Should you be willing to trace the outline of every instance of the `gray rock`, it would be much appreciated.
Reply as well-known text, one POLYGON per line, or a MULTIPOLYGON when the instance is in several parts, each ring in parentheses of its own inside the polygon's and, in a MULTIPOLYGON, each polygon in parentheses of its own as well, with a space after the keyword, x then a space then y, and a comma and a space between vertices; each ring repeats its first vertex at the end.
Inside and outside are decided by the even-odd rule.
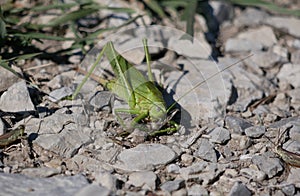
POLYGON ((286 181, 287 184, 295 184, 296 187, 299 187, 300 185, 299 178, 300 180, 300 168, 291 167, 289 173, 288 177, 286 181))
POLYGON ((291 90, 286 93, 291 97, 291 98, 290 102, 292 107, 294 107, 296 111, 299 111, 300 109, 300 88, 296 88, 296 89, 291 90))
POLYGON ((281 189, 283 193, 287 196, 293 196, 295 194, 296 190, 295 189, 295 185, 293 184, 288 185, 281 188, 283 189, 281 189))
POLYGON ((255 43, 260 44, 264 47, 270 47, 278 42, 275 35, 271 27, 267 26, 261 26, 261 27, 254 29, 250 29, 244 32, 240 33, 237 37, 237 38, 250 41, 251 42, 255 43), (260 37, 259 38, 259 39, 256 38, 260 37))
POLYGON ((284 126, 288 127, 287 126, 296 124, 300 122, 300 117, 298 116, 293 116, 295 117, 284 118, 279 121, 275 122, 268 126, 271 128, 279 128, 284 126))
POLYGON ((170 173, 175 173, 173 174, 179 173, 180 167, 176 164, 171 164, 167 166, 167 172, 170 173))
POLYGON ((243 52, 254 51, 261 50, 263 49, 263 45, 261 43, 257 42, 253 42, 249 40, 237 38, 231 38, 227 40, 225 44, 225 52, 243 52))
POLYGON ((90 184, 79 190, 80 191, 76 193, 75 196, 110 196, 111 194, 111 193, 107 188, 94 184, 90 184))
POLYGON ((278 158, 269 158, 271 157, 265 154, 263 155, 257 155, 253 156, 251 161, 256 165, 257 165, 259 169, 265 173, 268 177, 269 179, 273 177, 284 169, 282 165, 282 164, 278 158))
POLYGON ((266 128, 263 126, 251 126, 253 127, 249 127, 245 129, 245 134, 249 137, 254 138, 258 138, 262 136, 266 132, 266 128))
POLYGON ((300 73, 300 64, 295 64, 287 63, 283 65, 279 72, 277 76, 280 79, 278 80, 283 80, 288 82, 288 83, 292 85, 296 88, 300 88, 300 78, 298 76, 300 73))
POLYGON ((284 31, 288 33, 293 36, 300 38, 300 19, 292 17, 283 17, 275 16, 273 17, 268 17, 265 21, 265 23, 270 25, 274 27, 284 31))
MULTIPOLYGON (((112 92, 108 91, 101 91, 99 92, 98 92, 94 95, 91 98, 89 102, 96 110, 102 110, 106 107, 111 107, 110 104, 112 103, 110 103, 113 97, 111 96, 114 96, 112 92)), ((112 108, 107 108, 110 109, 112 108)))
POLYGON ((154 191, 156 188, 156 183, 157 177, 155 173, 151 171, 140 171, 142 172, 137 172, 131 173, 129 176, 129 181, 128 179, 127 183, 131 184, 136 187, 140 187, 145 190, 150 190, 154 191))
POLYGON ((222 144, 226 143, 229 139, 230 141, 230 132, 226 129, 222 127, 216 127, 216 128, 212 130, 209 134, 210 138, 211 136, 210 141, 212 142, 222 144))
POLYGON ((187 188, 188 192, 188 196, 204 196, 208 195, 208 191, 203 187, 198 184, 196 184, 192 185, 193 186, 187 188))
POLYGON ((87 145, 87 144, 92 142, 91 137, 90 139, 91 130, 87 129, 63 129, 60 133, 56 134, 48 134, 38 135, 38 136, 34 142, 46 149, 57 153, 61 156, 68 158, 69 158, 75 155, 82 146, 87 145))
POLYGON ((61 169, 51 168, 46 167, 43 167, 39 168, 27 168, 23 169, 21 173, 28 176, 33 177, 48 177, 56 175, 61 173, 61 169))
POLYGON ((1 194, 6 195, 14 195, 18 196, 27 195, 44 195, 49 196, 53 195, 64 196, 73 195, 79 191, 83 187, 88 185, 88 181, 81 175, 79 175, 64 177, 37 178, 28 177, 24 175, 18 174, 10 174, 0 173, 0 179, 1 183, 0 186, 1 190, 1 194))
POLYGON ((181 155, 181 163, 186 164, 184 165, 189 165, 193 162, 194 158, 192 155, 185 153, 181 155))
POLYGON ((20 80, 16 75, 6 69, 1 66, 0 67, 0 92, 4 91, 14 84, 20 80))
POLYGON ((246 8, 239 16, 235 18, 234 23, 235 25, 242 26, 253 26, 261 24, 268 16, 268 14, 262 10, 261 10, 254 8, 250 7, 246 7, 246 8))
POLYGON ((68 96, 71 96, 73 92, 73 90, 69 87, 63 87, 59 89, 57 89, 49 93, 49 100, 53 102, 57 102, 62 99, 68 96))
POLYGON ((243 168, 240 170, 240 174, 245 175, 249 178, 254 180, 256 181, 263 182, 261 181, 265 180, 266 176, 267 175, 263 172, 256 169, 248 168, 243 168))
POLYGON ((245 129, 252 126, 249 122, 241 118, 232 116, 226 116, 225 121, 226 126, 235 133, 239 134, 243 134, 245 131, 245 129))
POLYGON ((185 181, 182 179, 177 179, 179 180, 169 181, 168 181, 162 184, 160 187, 163 191, 172 192, 178 190, 184 186, 185 185, 185 181))
POLYGON ((26 84, 27 83, 23 80, 19 82, 14 84, 10 87, 9 87, 7 91, 2 94, 0 100, 0 108, 2 111, 9 112, 24 112, 35 111, 35 108, 32 102, 27 88, 26 84))
POLYGON ((0 120, 0 135, 2 135, 6 133, 6 127, 1 117, 0 120))
POLYGON ((133 148, 124 150, 118 155, 117 160, 118 158, 117 163, 113 166, 116 168, 121 169, 127 171, 132 171, 151 170, 157 166, 164 165, 174 160, 177 156, 175 152, 170 148, 164 145, 160 144, 139 144, 139 145, 133 148))
POLYGON ((229 196, 239 196, 241 195, 246 196, 250 196, 252 195, 249 189, 241 182, 236 182, 233 186, 230 191, 229 196))
POLYGON ((264 51, 254 52, 254 56, 252 56, 249 60, 249 61, 258 66, 262 68, 271 68, 278 64, 280 64, 288 62, 288 59, 285 57, 279 55, 270 50, 266 51, 264 51))
POLYGON ((115 176, 108 172, 104 172, 100 171, 102 172, 97 172, 94 177, 95 177, 95 182, 99 184, 104 187, 113 192, 116 192, 117 190, 117 178, 115 176))
POLYGON ((294 64, 300 64, 300 50, 298 50, 294 51, 291 55, 291 62, 294 64))
POLYGON ((206 139, 201 138, 200 137, 199 142, 200 143, 198 149, 195 153, 195 156, 197 156, 202 159, 208 161, 213 162, 217 162, 217 156, 216 152, 214 148, 214 145, 211 143, 206 139))

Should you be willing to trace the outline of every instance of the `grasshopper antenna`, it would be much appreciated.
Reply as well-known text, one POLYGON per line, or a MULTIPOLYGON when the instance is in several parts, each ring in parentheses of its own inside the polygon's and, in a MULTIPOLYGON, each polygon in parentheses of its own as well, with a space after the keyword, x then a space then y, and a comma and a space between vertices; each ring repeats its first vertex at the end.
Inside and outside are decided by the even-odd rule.
POLYGON ((171 105, 167 111, 167 112, 171 111, 169 110, 174 107, 181 99, 194 90, 198 87, 200 86, 207 81, 213 78, 222 72, 226 70, 243 61, 246 59, 247 59, 254 55, 252 54, 251 54, 247 56, 228 66, 224 68, 218 72, 215 73, 208 77, 207 79, 200 82, 195 85, 194 87, 187 91, 181 96, 171 105))

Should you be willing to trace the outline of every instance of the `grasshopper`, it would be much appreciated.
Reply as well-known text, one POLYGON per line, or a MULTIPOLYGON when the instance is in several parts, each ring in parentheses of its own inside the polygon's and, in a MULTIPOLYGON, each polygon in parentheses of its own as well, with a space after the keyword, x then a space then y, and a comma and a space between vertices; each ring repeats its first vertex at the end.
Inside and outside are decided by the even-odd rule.
POLYGON ((11 131, 0 136, 0 147, 5 147, 13 143, 17 140, 24 135, 25 126, 24 125, 20 125, 19 127, 11 131))
POLYGON ((88 72, 81 70, 78 71, 87 75, 85 77, 75 91, 72 97, 73 99, 76 97, 83 85, 92 74, 96 66, 104 54, 104 52, 107 57, 117 79, 110 81, 97 77, 97 81, 106 87, 115 94, 125 100, 129 104, 129 109, 116 109, 114 113, 121 112, 125 112, 136 115, 131 124, 134 127, 138 125, 142 122, 149 122, 160 125, 153 130, 151 130, 149 135, 152 136, 165 133, 171 133, 176 131, 180 128, 178 124, 170 120, 173 116, 167 118, 167 115, 174 107, 178 101, 205 82, 214 77, 225 70, 251 56, 251 55, 223 69, 207 78, 207 80, 197 83, 194 87, 187 91, 180 97, 167 109, 166 104, 161 92, 153 82, 153 77, 150 64, 150 55, 148 49, 147 40, 143 38, 143 44, 146 57, 148 71, 148 79, 145 78, 142 73, 138 70, 116 51, 112 42, 109 42, 105 45, 88 72), (168 123, 169 128, 163 129, 161 128, 168 123))
POLYGON ((279 144, 282 137, 291 127, 291 126, 287 128, 278 136, 278 140, 276 145, 275 146, 275 150, 274 150, 277 155, 279 155, 279 156, 283 161, 289 165, 296 167, 300 167, 300 155, 299 153, 291 152, 282 148, 282 144, 279 144))

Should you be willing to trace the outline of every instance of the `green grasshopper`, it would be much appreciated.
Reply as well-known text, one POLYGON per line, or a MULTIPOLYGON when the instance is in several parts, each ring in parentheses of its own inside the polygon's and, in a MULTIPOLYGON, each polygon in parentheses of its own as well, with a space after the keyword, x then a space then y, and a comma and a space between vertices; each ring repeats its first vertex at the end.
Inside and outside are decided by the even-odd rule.
POLYGON ((13 143, 17 140, 24 135, 24 131, 25 129, 24 125, 20 125, 19 127, 11 131, 0 136, 0 147, 5 147, 13 143))
MULTIPOLYGON (((167 109, 166 104, 161 92, 153 82, 153 77, 150 64, 150 57, 148 49, 147 40, 143 39, 144 50, 146 55, 146 59, 148 71, 148 79, 145 78, 142 73, 138 70, 116 51, 112 42, 108 42, 97 57, 91 68, 86 74, 85 78, 77 88, 72 97, 73 99, 76 97, 83 85, 91 75, 97 65, 104 54, 104 52, 109 61, 116 78, 115 80, 109 81, 97 77, 97 81, 108 88, 112 92, 126 101, 129 105, 129 109, 116 109, 114 113, 121 112, 125 112, 136 115, 131 124, 134 127, 138 125, 142 122, 151 122, 160 124, 156 130, 151 130, 149 135, 154 136, 159 134, 176 132, 179 128, 179 125, 172 121, 168 121, 173 117, 167 117, 167 115, 176 104, 182 98, 205 82, 205 81, 200 82, 191 89, 186 92, 175 102, 167 109), (169 127, 165 129, 161 128, 169 122, 169 127)), ((245 58, 208 77, 207 80, 211 79, 223 71, 245 59, 245 58)), ((84 71, 82 70, 78 72, 84 73, 84 71)))

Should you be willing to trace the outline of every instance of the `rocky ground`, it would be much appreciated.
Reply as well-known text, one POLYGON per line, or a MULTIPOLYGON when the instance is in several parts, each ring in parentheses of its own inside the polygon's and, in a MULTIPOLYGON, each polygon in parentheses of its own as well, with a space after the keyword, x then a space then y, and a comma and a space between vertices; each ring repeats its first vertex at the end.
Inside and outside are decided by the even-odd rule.
MULTIPOLYGON (((192 195, 300 195, 300 187, 300 143, 300 18, 270 14, 263 10, 251 7, 243 8, 213 1, 209 3, 214 10, 214 15, 220 24, 218 39, 213 41, 209 39, 217 32, 209 32, 203 16, 196 15, 194 43, 180 39, 184 33, 180 29, 184 24, 145 27, 140 24, 150 25, 153 21, 145 14, 142 22, 132 23, 116 32, 104 33, 95 46, 81 62, 82 55, 74 53, 69 59, 71 63, 61 65, 54 60, 45 60, 36 58, 32 61, 24 61, 23 74, 30 76, 31 84, 20 79, 10 72, 2 68, 0 74, 0 87, 1 91, 0 106, 1 114, 0 128, 1 133, 9 132, 9 126, 16 128, 21 124, 25 125, 25 138, 20 139, 9 145, 2 144, 0 172, 0 185, 2 194, 10 195, 192 195), (148 39, 154 74, 165 89, 165 94, 172 95, 175 100, 193 87, 198 87, 178 102, 182 111, 176 115, 181 126, 178 132, 154 137, 147 137, 149 132, 136 128, 126 137, 119 136, 124 130, 109 106, 125 108, 124 103, 107 91, 93 79, 88 80, 76 100, 63 99, 72 94, 84 76, 75 70, 78 65, 82 71, 88 69, 107 40, 112 40, 118 51, 127 59, 136 64, 141 71, 145 71, 146 64, 142 43, 144 36, 148 39), (293 165, 283 156, 287 154, 292 154, 293 165), (287 150, 282 154, 275 150, 280 146, 287 150), (230 69, 222 70, 237 62, 230 69), (244 58, 250 54, 254 54, 240 62, 244 58), (280 140, 279 133, 284 133, 280 140), (214 78, 210 77, 219 72, 214 78)), ((93 74, 98 76, 111 77, 109 63, 104 58, 93 74)), ((120 24, 127 15, 120 13, 114 17, 110 17, 108 25, 120 24)), ((38 47, 48 50, 46 45, 58 44, 50 41, 44 44, 36 43, 38 47)), ((129 6, 140 9, 133 0, 129 6)), ((127 5, 122 1, 113 1, 117 5, 127 5)), ((70 43, 66 42, 56 47, 64 47, 70 43)))

